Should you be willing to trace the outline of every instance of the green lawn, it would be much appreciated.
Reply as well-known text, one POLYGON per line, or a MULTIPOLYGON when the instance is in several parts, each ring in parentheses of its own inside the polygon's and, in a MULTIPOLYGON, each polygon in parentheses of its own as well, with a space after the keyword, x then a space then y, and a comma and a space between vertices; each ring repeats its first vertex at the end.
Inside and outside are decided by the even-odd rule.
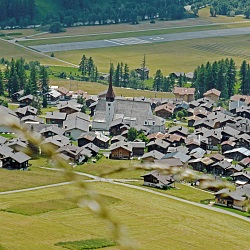
POLYGON ((226 210, 230 212, 231 212, 241 215, 241 216, 250 217, 250 213, 241 211, 236 209, 231 208, 218 205, 213 205, 213 206, 221 209, 226 210))
MULTIPOLYGON (((37 167, 46 166, 47 166, 48 162, 46 158, 41 157, 40 159, 34 159, 29 161, 30 164, 32 164, 28 171, 10 170, 0 169, 1 182, 0 183, 0 191, 5 191, 12 190, 21 189, 39 186, 63 182, 67 181, 67 179, 59 172, 47 170, 39 168, 37 167)), ((84 177, 83 177, 83 179, 88 179, 84 177)))
MULTIPOLYGON (((103 91, 107 90, 108 86, 100 83, 91 82, 87 82, 63 79, 53 77, 53 78, 50 79, 50 85, 63 86, 71 90, 75 90, 80 89, 86 92, 91 95, 95 95, 103 91)), ((158 92, 142 90, 137 90, 133 89, 123 88, 114 87, 114 91, 116 96, 135 97, 143 96, 146 97, 168 98, 172 98, 174 97, 173 93, 162 92, 158 92)))
POLYGON ((32 61, 36 60, 45 65, 57 65, 66 66, 68 65, 64 63, 59 61, 53 60, 52 58, 43 56, 42 54, 39 54, 27 49, 23 48, 2 40, 0 40, 0 49, 1 53, 0 58, 4 58, 10 60, 13 58, 16 59, 20 59, 18 58, 22 57, 27 61, 32 61))
POLYGON ((153 76, 157 69, 161 69, 164 75, 167 75, 172 72, 179 71, 189 72, 194 70, 197 66, 208 61, 213 62, 213 61, 228 57, 233 57, 238 67, 244 59, 249 60, 249 55, 250 51, 249 46, 250 35, 240 35, 242 36, 221 37, 205 39, 196 39, 181 41, 147 44, 139 45, 121 46, 109 48, 103 48, 95 49, 57 52, 56 57, 63 60, 76 64, 79 64, 82 56, 84 54, 88 57, 92 56, 100 72, 108 72, 110 61, 115 65, 119 62, 127 63, 132 70, 140 66, 144 54, 146 54, 146 58, 147 66, 150 70, 150 75, 153 76))
POLYGON ((139 170, 133 170, 133 168, 139 167, 143 167, 141 163, 139 161, 135 160, 118 160, 106 159, 105 157, 101 157, 103 158, 101 159, 95 163, 90 163, 77 166, 74 170, 99 176, 103 174, 105 174, 105 177, 110 178, 131 179, 140 179, 140 176, 149 171, 139 170), (115 173, 110 174, 106 175, 106 173, 113 172, 111 171, 115 171, 115 173), (119 171, 120 169, 124 169, 123 171, 119 171))
MULTIPOLYGON (((93 183, 88 186, 95 189, 102 195, 103 199, 112 199, 112 202, 106 202, 106 206, 111 213, 113 217, 118 219, 121 223, 126 225, 129 237, 135 241, 138 245, 137 249, 210 249, 248 249, 249 245, 249 223, 239 219, 230 216, 200 208, 163 197, 137 190, 127 188, 106 183, 93 183)), ((68 199, 77 200, 81 197, 84 198, 84 192, 73 187, 68 186, 8 195, 0 196, 0 213, 1 227, 3 231, 1 235, 1 244, 3 248, 16 250, 29 249, 61 249, 54 245, 60 242, 71 242, 98 239, 112 239, 110 232, 105 225, 104 221, 93 215, 88 210, 69 206, 68 199), (24 209, 26 213, 29 206, 38 206, 46 203, 46 208, 38 214, 23 215, 24 209), (57 208, 52 205, 59 202, 60 206, 57 208), (7 212, 10 208, 16 212, 7 212), (63 203, 64 197, 67 197, 63 203)), ((114 247, 110 247, 111 250, 120 248, 114 247)))

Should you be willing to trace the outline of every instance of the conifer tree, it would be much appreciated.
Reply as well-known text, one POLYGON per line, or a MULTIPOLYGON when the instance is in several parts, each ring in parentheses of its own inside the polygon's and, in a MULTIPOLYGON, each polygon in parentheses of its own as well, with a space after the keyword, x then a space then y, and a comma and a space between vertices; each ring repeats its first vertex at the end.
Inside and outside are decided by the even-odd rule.
POLYGON ((227 82, 228 88, 228 93, 229 97, 233 96, 235 91, 236 75, 236 68, 234 60, 231 58, 229 62, 229 66, 227 71, 228 79, 228 84, 227 82))
POLYGON ((39 74, 40 77, 39 81, 40 79, 40 90, 42 94, 44 94, 48 92, 49 90, 49 82, 48 73, 45 67, 43 66, 41 66, 39 74))
POLYGON ((129 67, 127 63, 124 65, 124 70, 122 80, 123 80, 122 84, 124 88, 125 87, 128 85, 130 73, 129 75, 129 67))
POLYGON ((246 60, 244 60, 241 65, 239 75, 240 75, 240 79, 241 93, 244 95, 246 95, 248 91, 247 90, 247 76, 248 68, 246 60))
POLYGON ((38 79, 37 75, 36 66, 34 65, 31 66, 30 75, 30 80, 31 90, 31 94, 36 95, 37 95, 38 87, 38 79))

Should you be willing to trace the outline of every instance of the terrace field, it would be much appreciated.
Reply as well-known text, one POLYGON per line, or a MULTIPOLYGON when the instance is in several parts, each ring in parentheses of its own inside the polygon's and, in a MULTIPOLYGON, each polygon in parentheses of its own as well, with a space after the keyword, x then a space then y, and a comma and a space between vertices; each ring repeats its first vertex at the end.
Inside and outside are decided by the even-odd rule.
MULTIPOLYGON (((249 243, 249 223, 239 219, 226 215, 193 206, 167 198, 147 193, 143 191, 131 189, 106 183, 93 183, 89 185, 98 191, 101 195, 107 207, 114 217, 127 226, 129 237, 137 243, 137 249, 211 249, 248 249, 249 243)), ((72 186, 65 186, 23 193, 0 196, 0 216, 2 232, 1 237, 1 245, 7 249, 64 249, 54 245, 59 242, 76 241, 99 238, 111 238, 110 232, 106 227, 104 221, 94 216, 86 208, 77 208, 73 201, 82 198, 86 198, 84 192, 79 190, 72 186), (39 211, 35 209, 39 207, 39 211)), ((109 249, 119 249, 119 247, 110 247, 109 249)))

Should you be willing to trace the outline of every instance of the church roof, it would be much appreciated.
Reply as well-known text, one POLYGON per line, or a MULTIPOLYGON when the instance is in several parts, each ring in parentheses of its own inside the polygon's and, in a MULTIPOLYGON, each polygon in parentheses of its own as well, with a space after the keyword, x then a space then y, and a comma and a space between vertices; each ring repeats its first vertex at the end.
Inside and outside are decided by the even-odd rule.
POLYGON ((109 101, 114 101, 115 97, 115 93, 114 93, 112 85, 112 72, 110 69, 110 77, 108 90, 106 94, 106 100, 109 101))

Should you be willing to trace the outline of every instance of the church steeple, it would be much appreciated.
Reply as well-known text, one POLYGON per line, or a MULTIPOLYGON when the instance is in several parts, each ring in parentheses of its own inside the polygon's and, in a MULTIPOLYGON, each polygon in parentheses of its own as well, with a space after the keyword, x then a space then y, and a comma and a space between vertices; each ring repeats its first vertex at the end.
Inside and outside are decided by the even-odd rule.
POLYGON ((113 102, 115 98, 115 96, 112 85, 112 79, 113 71, 112 67, 110 67, 110 71, 109 84, 108 90, 106 94, 106 101, 109 102, 113 102))

